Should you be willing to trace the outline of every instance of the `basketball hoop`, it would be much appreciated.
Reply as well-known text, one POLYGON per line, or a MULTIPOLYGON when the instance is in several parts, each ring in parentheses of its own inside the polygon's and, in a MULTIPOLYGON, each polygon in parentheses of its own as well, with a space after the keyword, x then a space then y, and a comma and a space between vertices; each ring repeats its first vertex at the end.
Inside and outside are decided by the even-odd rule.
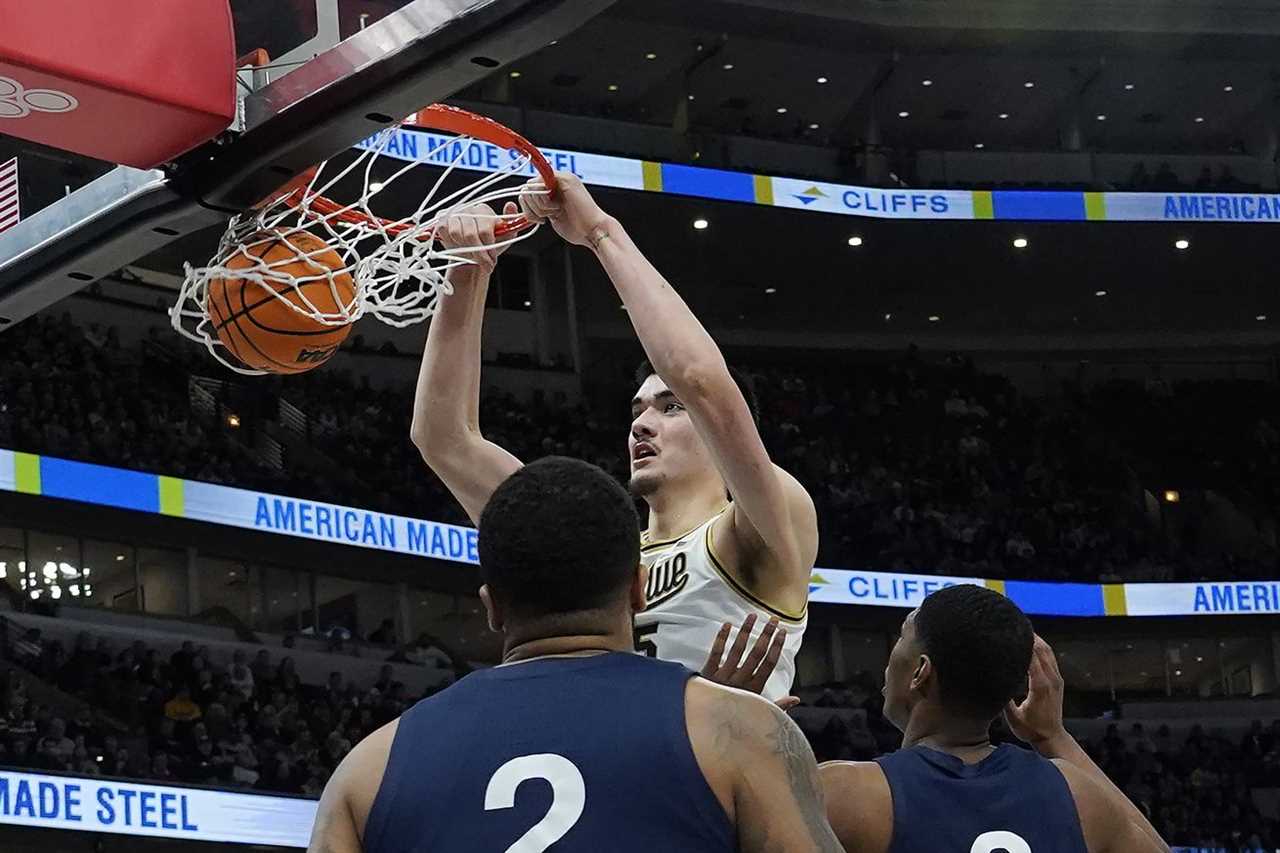
POLYGON ((227 282, 262 291, 252 305, 241 294, 241 316, 274 299, 286 306, 309 331, 293 331, 296 336, 349 326, 367 314, 397 328, 422 322, 434 313, 441 297, 453 293, 447 278, 449 270, 475 262, 468 256, 512 244, 531 235, 538 227, 522 214, 497 214, 492 244, 446 250, 436 238, 436 228, 451 215, 471 205, 486 203, 500 212, 505 201, 519 199, 527 179, 537 173, 551 193, 557 187, 553 171, 539 150, 520 135, 491 119, 438 103, 381 132, 362 145, 357 156, 343 167, 324 162, 305 171, 249 210, 232 219, 213 259, 204 267, 185 266, 185 279, 170 317, 174 329, 205 346, 215 358, 234 371, 250 375, 283 371, 254 369, 236 357, 229 357, 222 321, 215 323, 208 304, 212 284, 225 292, 227 282), (386 219, 372 209, 377 195, 422 165, 443 169, 415 209, 405 215, 386 219), (399 163, 390 176, 376 176, 375 168, 406 125, 453 134, 431 147, 423 158, 399 163), (459 189, 444 191, 445 182, 459 169, 476 169, 469 158, 477 144, 487 151, 495 145, 504 162, 459 189), (357 197, 347 204, 333 199, 340 182, 359 186, 357 197))

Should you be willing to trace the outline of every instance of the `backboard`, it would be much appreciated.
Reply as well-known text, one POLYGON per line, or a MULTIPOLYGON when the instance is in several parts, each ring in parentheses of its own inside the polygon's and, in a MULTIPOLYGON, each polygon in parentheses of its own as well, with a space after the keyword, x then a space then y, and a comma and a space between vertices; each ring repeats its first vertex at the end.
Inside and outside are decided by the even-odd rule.
POLYGON ((565 35, 608 8, 615 0, 232 0, 239 55, 263 49, 270 64, 242 71, 239 116, 225 133, 154 171, 118 166, 0 234, 0 331, 91 283, 183 237, 222 224, 313 164, 331 157, 424 106, 443 99, 565 35))

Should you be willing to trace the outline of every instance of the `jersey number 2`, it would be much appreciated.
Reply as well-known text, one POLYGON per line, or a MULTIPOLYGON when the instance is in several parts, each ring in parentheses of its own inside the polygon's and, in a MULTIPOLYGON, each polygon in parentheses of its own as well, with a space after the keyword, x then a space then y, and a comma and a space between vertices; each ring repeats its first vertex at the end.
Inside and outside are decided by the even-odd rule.
POLYGON ((1000 851, 1004 853, 1032 853, 1030 845, 1020 836, 1015 833, 1007 831, 989 831, 977 837, 972 845, 970 853, 996 853, 1000 851))
POLYGON ((550 753, 543 753, 514 758, 501 766, 490 779, 486 790, 484 807, 486 811, 514 807, 516 789, 526 780, 543 779, 550 783, 552 790, 552 803, 546 815, 506 849, 505 853, 541 853, 563 837, 579 820, 584 810, 586 794, 584 780, 578 768, 564 756, 550 753))

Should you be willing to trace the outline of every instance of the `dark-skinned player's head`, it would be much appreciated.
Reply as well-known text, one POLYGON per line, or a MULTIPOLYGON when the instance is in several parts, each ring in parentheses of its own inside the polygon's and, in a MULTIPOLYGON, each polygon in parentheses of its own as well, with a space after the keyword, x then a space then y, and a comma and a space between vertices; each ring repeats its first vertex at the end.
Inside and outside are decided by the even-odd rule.
MULTIPOLYGON (((631 492, 640 498, 652 495, 668 483, 691 480, 713 483, 721 480, 709 450, 696 431, 683 403, 655 372, 647 360, 636 369, 635 380, 638 386, 631 404, 632 421, 628 439, 631 492)), ((750 377, 730 367, 729 373, 741 394, 753 420, 759 424, 758 402, 750 377)))
POLYGON ((497 488, 484 509, 479 520, 478 548, 483 586, 481 592, 493 629, 511 636, 595 633, 616 626, 621 618, 643 607, 644 572, 640 564, 639 524, 632 499, 619 483, 593 464, 564 457, 547 457, 520 468, 497 488))
POLYGON ((885 717, 903 732, 914 715, 927 712, 934 722, 948 720, 991 721, 1001 713, 1007 702, 1025 692, 1035 633, 1026 615, 1008 598, 984 587, 966 584, 944 588, 926 597, 921 606, 907 615, 885 670, 885 717))

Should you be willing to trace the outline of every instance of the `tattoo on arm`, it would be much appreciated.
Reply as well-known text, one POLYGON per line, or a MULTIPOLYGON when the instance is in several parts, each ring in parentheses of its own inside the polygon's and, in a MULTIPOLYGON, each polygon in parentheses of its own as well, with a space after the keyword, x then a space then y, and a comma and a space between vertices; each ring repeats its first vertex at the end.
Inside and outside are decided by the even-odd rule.
POLYGON ((775 728, 771 735, 774 750, 785 765, 790 789, 800 810, 816 850, 826 853, 843 853, 843 849, 836 838, 827 821, 822 787, 815 758, 809 744, 797 725, 780 712, 775 717, 775 728))

